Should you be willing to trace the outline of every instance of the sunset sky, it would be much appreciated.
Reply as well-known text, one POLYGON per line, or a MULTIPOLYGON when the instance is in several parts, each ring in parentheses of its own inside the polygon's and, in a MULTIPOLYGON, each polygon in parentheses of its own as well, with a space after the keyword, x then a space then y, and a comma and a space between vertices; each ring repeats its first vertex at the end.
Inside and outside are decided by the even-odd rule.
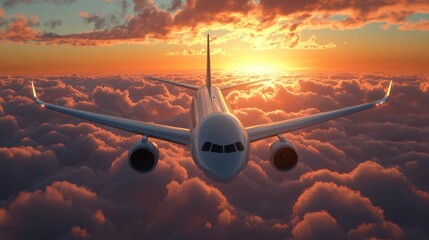
POLYGON ((0 0, 0 240, 45 239, 209 239, 429 239, 429 4, 428 0, 185 0, 0 0), (281 173, 270 164, 270 146, 277 138, 269 138, 251 143, 248 165, 236 179, 226 184, 211 181, 196 165, 188 147, 149 137, 159 148, 159 160, 155 170, 142 175, 130 168, 128 156, 130 147, 141 140, 142 136, 51 111, 35 103, 31 84, 33 80, 40 100, 66 107, 146 122, 187 128, 191 126, 190 106, 195 91, 148 80, 141 74, 192 84, 200 84, 204 78, 206 33, 211 35, 213 84, 219 86, 259 80, 254 84, 224 92, 225 98, 244 127, 294 118, 374 101, 383 97, 389 83, 394 82, 389 102, 375 108, 285 134, 285 138, 296 147, 299 159, 295 169, 281 173))
POLYGON ((288 71, 295 70, 326 71, 364 71, 427 72, 429 68, 429 3, 423 0, 389 1, 357 1, 350 4, 349 1, 322 1, 312 0, 300 1, 256 0, 211 1, 207 0, 133 0, 2 0, 0 7, 0 72, 5 74, 122 73, 141 73, 165 71, 200 70, 204 68, 205 34, 210 34, 212 39, 213 69, 263 72, 274 70, 288 71))

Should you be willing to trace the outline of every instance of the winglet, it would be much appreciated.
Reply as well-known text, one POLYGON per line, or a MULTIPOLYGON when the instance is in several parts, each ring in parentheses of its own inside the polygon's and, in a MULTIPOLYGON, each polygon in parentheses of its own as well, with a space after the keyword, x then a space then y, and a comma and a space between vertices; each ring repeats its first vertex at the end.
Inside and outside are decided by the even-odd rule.
POLYGON ((33 96, 35 100, 35 102, 43 107, 46 105, 41 101, 40 100, 37 96, 37 95, 34 85, 33 80, 31 83, 33 92, 33 96))
POLYGON ((34 85, 33 81, 31 83, 33 92, 33 96, 36 100, 37 99, 37 95, 34 85))
POLYGON ((389 100, 391 94, 391 90, 393 81, 391 80, 387 91, 386 94, 381 100, 378 104, 382 104, 389 100))

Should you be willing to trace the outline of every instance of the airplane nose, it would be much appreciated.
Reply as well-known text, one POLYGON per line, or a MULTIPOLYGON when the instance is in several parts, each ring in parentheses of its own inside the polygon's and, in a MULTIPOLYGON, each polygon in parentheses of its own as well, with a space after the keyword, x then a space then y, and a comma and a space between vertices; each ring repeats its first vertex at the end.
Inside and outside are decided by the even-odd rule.
POLYGON ((195 161, 200 168, 212 179, 219 182, 225 182, 230 181, 236 177, 245 167, 247 164, 249 152, 249 146, 247 136, 243 127, 239 121, 231 115, 219 112, 207 116, 207 117, 200 121, 200 123, 195 131, 195 143, 192 147, 195 161))
POLYGON ((209 177, 218 182, 228 182, 234 179, 244 169, 246 161, 245 160, 245 153, 225 154, 209 153, 204 155, 204 164, 205 162, 204 170, 209 177))

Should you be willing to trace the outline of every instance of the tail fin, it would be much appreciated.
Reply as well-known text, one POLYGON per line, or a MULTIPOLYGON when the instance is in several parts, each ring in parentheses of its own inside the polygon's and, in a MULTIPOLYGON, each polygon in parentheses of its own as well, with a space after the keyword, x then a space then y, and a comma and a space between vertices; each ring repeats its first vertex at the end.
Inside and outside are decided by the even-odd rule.
POLYGON ((210 57, 210 47, 209 38, 209 34, 207 34, 207 59, 206 76, 206 85, 207 87, 211 87, 211 74, 210 57))

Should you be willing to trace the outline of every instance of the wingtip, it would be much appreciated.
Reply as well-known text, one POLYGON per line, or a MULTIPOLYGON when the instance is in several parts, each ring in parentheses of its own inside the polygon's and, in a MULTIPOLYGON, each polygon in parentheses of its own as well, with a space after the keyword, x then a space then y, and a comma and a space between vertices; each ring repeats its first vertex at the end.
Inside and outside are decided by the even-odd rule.
POLYGON ((389 86, 388 90, 386 95, 390 96, 392 86, 393 82, 393 80, 391 80, 389 86))
POLYGON ((43 107, 45 107, 45 103, 44 103, 37 97, 37 93, 34 86, 34 82, 32 80, 31 82, 33 93, 33 95, 35 102, 43 107))
POLYGON ((389 86, 385 96, 386 99, 384 100, 387 101, 391 94, 391 90, 393 82, 392 79, 389 84, 389 86))
POLYGON ((386 94, 377 105, 380 105, 388 101, 390 97, 391 93, 391 90, 393 83, 392 79, 389 84, 389 86, 386 92, 386 94))
POLYGON ((36 100, 37 98, 37 94, 34 86, 34 82, 32 80, 31 83, 33 92, 33 96, 36 100))

